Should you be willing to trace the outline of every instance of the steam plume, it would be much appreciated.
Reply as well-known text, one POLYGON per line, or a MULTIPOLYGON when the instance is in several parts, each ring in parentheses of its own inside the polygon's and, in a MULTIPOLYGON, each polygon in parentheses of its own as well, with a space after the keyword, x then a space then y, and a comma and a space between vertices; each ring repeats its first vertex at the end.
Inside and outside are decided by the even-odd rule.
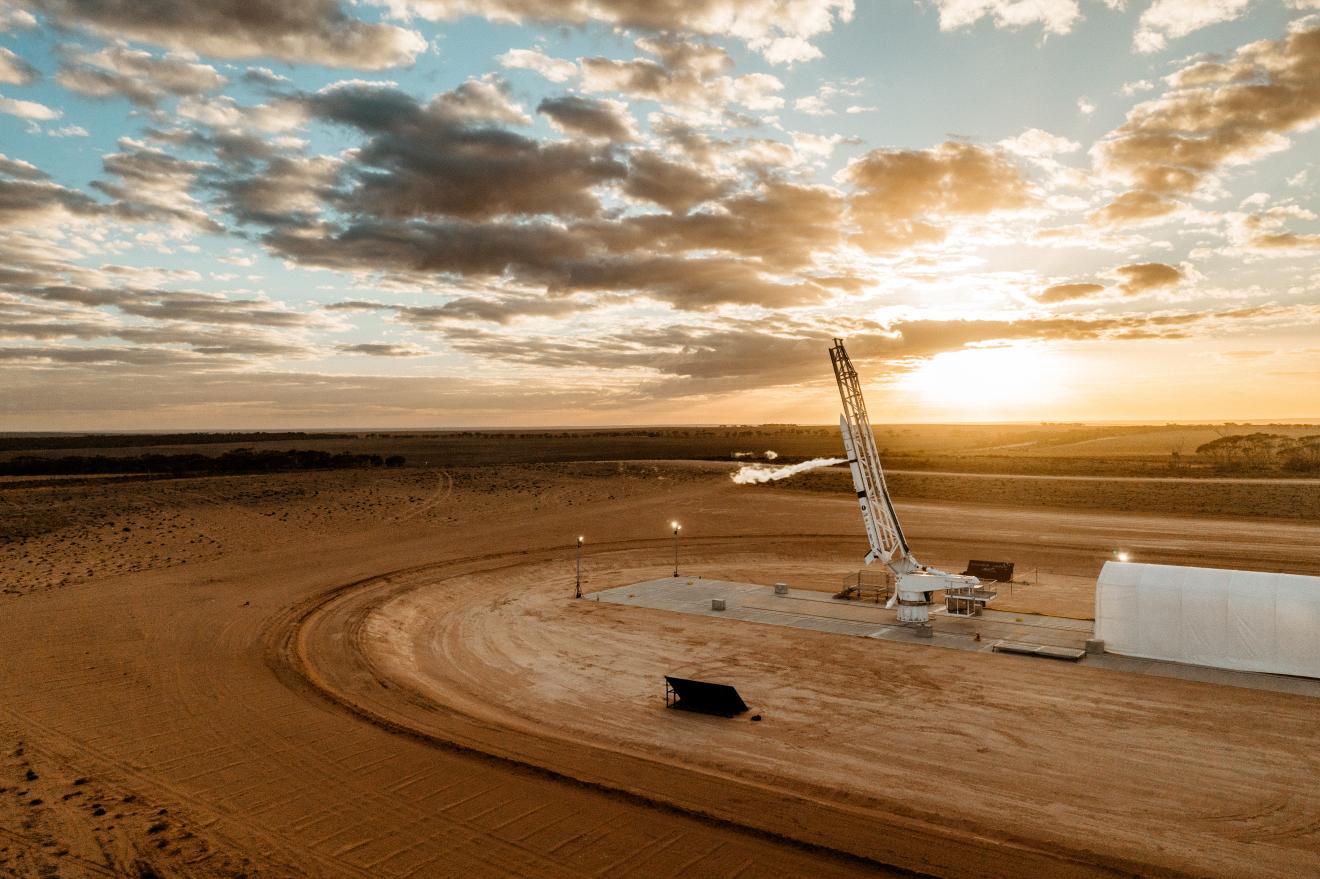
POLYGON ((777 467, 768 467, 761 465, 745 465, 731 475, 732 481, 738 484, 764 483, 770 481, 783 479, 806 471, 841 463, 846 459, 832 458, 818 458, 796 464, 777 467))

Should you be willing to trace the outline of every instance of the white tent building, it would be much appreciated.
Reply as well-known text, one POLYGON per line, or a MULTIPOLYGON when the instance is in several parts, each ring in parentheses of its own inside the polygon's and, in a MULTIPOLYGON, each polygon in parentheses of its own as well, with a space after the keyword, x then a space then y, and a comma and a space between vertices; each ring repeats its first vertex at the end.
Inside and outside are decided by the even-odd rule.
POLYGON ((1320 678, 1320 577, 1110 561, 1105 564, 1096 587, 1096 638, 1104 641, 1106 652, 1244 671, 1263 672, 1320 678))

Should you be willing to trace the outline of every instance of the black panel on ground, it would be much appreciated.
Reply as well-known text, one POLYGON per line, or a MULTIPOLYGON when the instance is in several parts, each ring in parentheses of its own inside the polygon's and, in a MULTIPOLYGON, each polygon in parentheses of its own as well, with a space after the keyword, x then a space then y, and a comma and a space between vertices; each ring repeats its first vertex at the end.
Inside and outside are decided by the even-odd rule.
POLYGON ((666 699, 667 707, 726 717, 731 717, 749 710, 735 688, 728 685, 696 680, 665 676, 666 684, 666 699))
POLYGON ((978 560, 971 560, 963 574, 977 577, 982 580, 1001 582, 1012 582, 1014 570, 1014 562, 1009 562, 978 560))

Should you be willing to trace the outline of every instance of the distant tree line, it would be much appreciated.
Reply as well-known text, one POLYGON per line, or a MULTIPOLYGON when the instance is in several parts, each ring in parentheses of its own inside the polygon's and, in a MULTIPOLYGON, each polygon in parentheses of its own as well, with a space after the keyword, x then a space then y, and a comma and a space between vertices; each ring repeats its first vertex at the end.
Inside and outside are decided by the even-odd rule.
POLYGON ((715 427, 670 428, 584 429, 550 431, 530 429, 497 431, 493 430, 454 430, 416 433, 394 432, 374 432, 361 434, 365 439, 451 439, 466 438, 527 440, 593 438, 663 438, 667 439, 742 437, 762 436, 767 437, 802 436, 806 437, 833 436, 837 434, 837 427, 807 427, 776 425, 748 426, 722 426, 715 427))
POLYGON ((129 447, 299 441, 304 440, 351 439, 355 434, 343 433, 272 432, 196 432, 163 434, 65 434, 43 435, 21 434, 0 435, 0 451, 18 451, 50 449, 125 448, 129 447))
POLYGON ((1320 472, 1320 435, 1297 437, 1259 432, 1225 436, 1198 447, 1195 453, 1225 469, 1281 469, 1299 472, 1320 472))
POLYGON ((150 454, 135 456, 70 456, 55 458, 24 456, 0 463, 0 475, 17 476, 140 473, 172 475, 252 473, 286 471, 342 469, 403 466, 407 460, 401 455, 383 456, 376 454, 334 453, 316 450, 258 450, 245 448, 229 451, 217 456, 197 454, 150 454))

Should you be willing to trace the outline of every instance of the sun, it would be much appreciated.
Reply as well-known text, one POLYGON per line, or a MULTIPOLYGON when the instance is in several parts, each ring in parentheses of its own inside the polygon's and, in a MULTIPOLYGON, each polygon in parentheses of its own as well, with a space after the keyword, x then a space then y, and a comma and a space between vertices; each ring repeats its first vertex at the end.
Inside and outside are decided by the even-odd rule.
POLYGON ((1044 347, 1027 345, 965 349, 937 354, 896 382, 898 387, 912 396, 924 408, 945 409, 982 416, 989 414, 1011 415, 1020 414, 1030 407, 1059 399, 1063 393, 1062 366, 1058 355, 1044 347))

